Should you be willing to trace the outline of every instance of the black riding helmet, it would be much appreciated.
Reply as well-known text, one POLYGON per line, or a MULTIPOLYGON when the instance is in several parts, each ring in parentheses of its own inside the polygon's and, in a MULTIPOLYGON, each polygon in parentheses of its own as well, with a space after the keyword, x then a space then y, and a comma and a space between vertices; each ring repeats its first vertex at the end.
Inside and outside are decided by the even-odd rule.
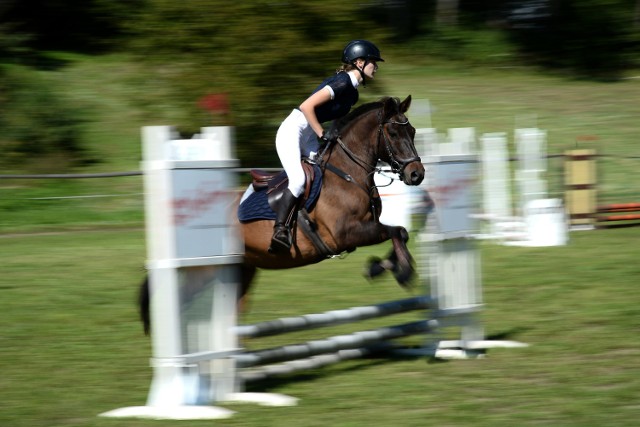
POLYGON ((362 81, 364 86, 366 78, 363 69, 367 66, 370 61, 377 61, 384 62, 384 59, 380 55, 380 51, 372 42, 365 40, 353 40, 347 44, 343 51, 342 60, 343 63, 350 64, 355 66, 355 62, 358 58, 362 58, 366 61, 362 69, 357 67, 362 77, 362 81))
POLYGON ((380 51, 372 42, 365 40, 353 40, 347 44, 343 51, 342 60, 343 63, 351 64, 360 57, 367 61, 371 60, 385 62, 380 56, 380 51))

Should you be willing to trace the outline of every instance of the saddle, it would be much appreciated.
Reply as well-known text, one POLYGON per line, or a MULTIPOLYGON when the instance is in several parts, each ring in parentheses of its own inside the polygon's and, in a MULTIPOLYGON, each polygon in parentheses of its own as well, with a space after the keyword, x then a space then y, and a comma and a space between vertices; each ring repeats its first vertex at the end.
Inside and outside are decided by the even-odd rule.
MULTIPOLYGON (((305 187, 298 203, 298 213, 294 218, 292 228, 300 224, 302 231, 312 242, 322 255, 328 257, 336 255, 325 243, 317 233, 317 226, 309 216, 308 210, 315 202, 319 195, 320 188, 322 183, 322 174, 317 164, 310 161, 305 158, 301 161, 302 168, 305 174, 305 187), (316 173, 320 174, 316 179, 316 173)), ((266 193, 266 201, 275 211, 274 206, 278 201, 283 191, 287 188, 288 182, 288 177, 284 171, 273 173, 257 169, 249 171, 252 178, 252 184, 255 194, 262 194, 266 193)), ((244 204, 240 204, 239 210, 243 209, 244 204)), ((245 218, 249 216, 245 213, 245 218)))
MULTIPOLYGON (((288 182, 288 178, 285 171, 275 172, 269 172, 258 169, 253 169, 249 172, 252 178, 252 186, 255 191, 266 191, 269 200, 276 199, 279 194, 287 188, 288 182)), ((301 196, 300 205, 304 205, 304 203, 309 197, 315 176, 315 171, 313 165, 309 163, 306 159, 302 159, 301 163, 305 176, 305 184, 304 191, 301 196)))

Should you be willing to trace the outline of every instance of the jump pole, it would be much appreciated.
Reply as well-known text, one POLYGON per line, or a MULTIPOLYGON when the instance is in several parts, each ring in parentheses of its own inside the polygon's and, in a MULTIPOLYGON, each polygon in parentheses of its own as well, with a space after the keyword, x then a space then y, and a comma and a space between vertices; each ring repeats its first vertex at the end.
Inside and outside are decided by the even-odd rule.
POLYGON ((233 411, 209 405, 235 391, 234 361, 230 356, 238 351, 236 337, 231 331, 236 322, 237 265, 242 259, 242 246, 229 216, 229 208, 235 196, 237 160, 233 158, 231 142, 232 129, 228 127, 203 128, 201 136, 188 140, 180 140, 172 126, 153 126, 142 128, 147 248, 147 266, 151 291, 152 359, 153 377, 146 405, 118 409, 100 414, 105 417, 130 417, 160 419, 218 419, 233 416, 233 411))
MULTIPOLYGON (((447 274, 434 281, 441 273, 451 273, 451 266, 460 266, 458 252, 463 252, 466 265, 463 269, 469 277, 476 277, 473 248, 469 251, 466 227, 452 230, 467 221, 466 216, 444 214, 439 217, 435 247, 441 258, 432 258, 432 294, 439 302, 432 319, 425 315, 425 320, 309 342, 298 346, 270 349, 252 354, 238 348, 237 337, 253 335, 252 328, 236 328, 237 265, 242 259, 241 245, 228 214, 235 182, 234 168, 238 162, 231 157, 229 128, 204 128, 200 139, 178 140, 171 127, 149 127, 143 129, 148 252, 148 266, 152 296, 153 380, 146 405, 119 409, 101 414, 106 417, 136 417, 160 419, 214 419, 231 417, 234 411, 207 405, 212 402, 240 401, 279 406, 295 404, 297 399, 277 394, 240 392, 239 387, 244 382, 274 373, 286 373, 350 359, 382 350, 396 350, 389 340, 418 333, 422 334, 443 326, 458 325, 464 330, 459 340, 430 339, 424 347, 429 354, 444 358, 477 356, 483 348, 523 346, 519 343, 483 341, 483 330, 474 315, 481 305, 481 290, 477 281, 462 280, 463 285, 452 286, 454 276, 447 274), (256 370, 240 372, 236 366, 252 366, 265 362, 285 361, 256 370)), ((388 315, 432 306, 430 298, 419 298, 301 317, 312 327, 388 315)), ((470 175, 460 169, 478 161, 454 156, 437 160, 440 165, 456 166, 436 169, 439 176, 433 181, 450 184, 452 177, 462 177, 464 188, 470 175)), ((258 326, 256 336, 266 329, 258 326)), ((466 203, 455 208, 469 209, 466 203)))
POLYGON ((270 406, 287 406, 296 404, 298 399, 286 395, 266 393, 250 393, 242 392, 246 383, 306 370, 318 368, 344 361, 373 355, 388 354, 392 355, 399 346, 392 340, 413 335, 424 335, 437 326, 432 320, 427 319, 428 310, 431 306, 431 299, 425 295, 370 305, 277 319, 248 325, 240 325, 235 328, 235 333, 240 337, 256 338, 358 322, 370 319, 391 316, 412 311, 422 312, 423 320, 334 336, 301 343, 250 351, 244 350, 232 356, 235 362, 238 393, 227 394, 225 401, 230 402, 256 403, 270 406))
POLYGON ((640 220, 640 203, 615 203, 613 204, 597 206, 597 214, 598 224, 601 224, 606 227, 610 222, 625 221, 636 221, 640 220))
POLYGON ((640 221, 640 203, 618 203, 598 205, 596 151, 591 149, 581 149, 565 151, 565 197, 572 230, 588 230, 598 227, 619 226, 621 221, 627 225, 635 225, 634 221, 640 221))

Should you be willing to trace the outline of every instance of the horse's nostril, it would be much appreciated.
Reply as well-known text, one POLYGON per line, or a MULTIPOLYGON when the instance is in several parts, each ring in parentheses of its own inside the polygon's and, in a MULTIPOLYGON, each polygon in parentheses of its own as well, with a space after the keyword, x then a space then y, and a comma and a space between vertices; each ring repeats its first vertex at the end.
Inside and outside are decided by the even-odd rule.
POLYGON ((412 172, 411 177, 411 182, 416 185, 420 184, 422 182, 424 175, 417 172, 412 172))

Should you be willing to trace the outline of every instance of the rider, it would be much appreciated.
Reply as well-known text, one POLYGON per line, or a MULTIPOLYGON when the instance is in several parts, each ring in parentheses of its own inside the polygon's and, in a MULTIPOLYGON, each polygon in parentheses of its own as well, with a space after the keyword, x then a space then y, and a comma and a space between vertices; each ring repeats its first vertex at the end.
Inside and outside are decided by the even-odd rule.
POLYGON ((297 209, 298 199, 304 188, 306 178, 299 160, 304 155, 309 155, 312 150, 317 150, 318 142, 326 142, 322 124, 345 116, 358 100, 358 87, 366 78, 373 79, 378 67, 377 62, 383 62, 379 50, 372 42, 365 40, 353 40, 347 44, 343 51, 341 68, 332 76, 324 80, 300 106, 294 109, 279 127, 276 137, 276 147, 278 155, 289 180, 289 184, 276 204, 276 217, 273 235, 269 252, 289 250, 292 240, 290 227, 297 209))

